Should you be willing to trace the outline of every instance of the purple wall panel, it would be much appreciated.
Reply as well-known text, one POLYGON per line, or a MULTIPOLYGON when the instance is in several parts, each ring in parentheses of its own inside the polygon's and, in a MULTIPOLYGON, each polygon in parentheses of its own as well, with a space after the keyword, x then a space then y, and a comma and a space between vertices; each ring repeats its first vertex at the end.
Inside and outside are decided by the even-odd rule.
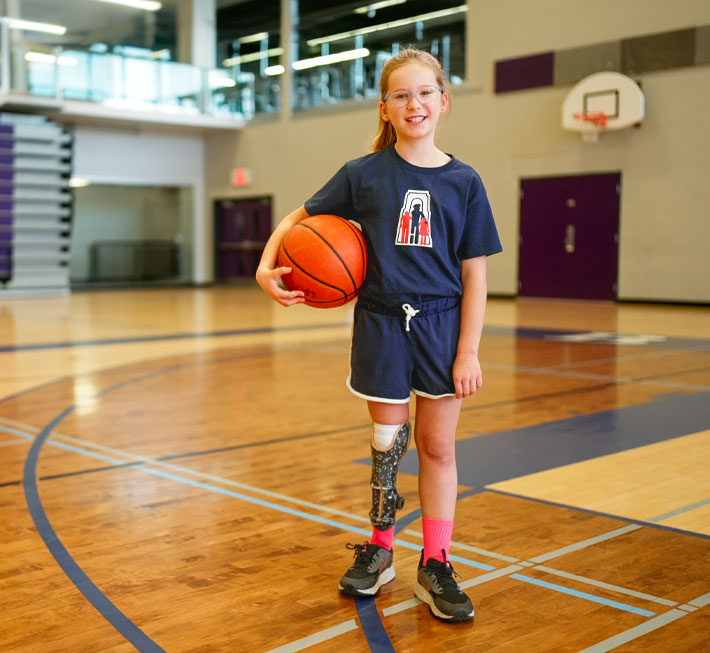
POLYGON ((554 82, 554 51, 535 55, 511 59, 497 61, 495 65, 495 93, 502 93, 540 87, 552 86, 554 82))

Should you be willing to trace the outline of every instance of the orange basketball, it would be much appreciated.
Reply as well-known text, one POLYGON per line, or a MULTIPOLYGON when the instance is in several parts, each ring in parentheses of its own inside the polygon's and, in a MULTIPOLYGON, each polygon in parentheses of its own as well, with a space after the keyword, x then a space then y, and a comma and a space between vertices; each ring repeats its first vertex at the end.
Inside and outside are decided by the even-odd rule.
POLYGON ((282 277, 284 284, 289 290, 303 290, 306 305, 319 308, 342 306, 356 297, 365 277, 367 258, 366 245, 361 231, 349 221, 335 215, 316 215, 304 219, 292 227, 286 234, 279 248, 277 260, 279 266, 292 267, 292 272, 282 277))

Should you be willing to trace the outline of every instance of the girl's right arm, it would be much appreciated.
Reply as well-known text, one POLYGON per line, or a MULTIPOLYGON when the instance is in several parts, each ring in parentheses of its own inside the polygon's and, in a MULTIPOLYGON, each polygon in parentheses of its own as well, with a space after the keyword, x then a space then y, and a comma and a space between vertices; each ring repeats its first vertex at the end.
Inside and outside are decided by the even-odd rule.
POLYGON ((273 299, 284 306, 288 306, 299 303, 303 303, 305 300, 303 291, 289 291, 282 288, 279 284, 282 276, 291 272, 291 267, 276 267, 278 250, 280 244, 288 230, 297 223, 310 216, 302 205, 282 220, 271 235, 264 249, 256 274, 256 280, 264 291, 273 299))

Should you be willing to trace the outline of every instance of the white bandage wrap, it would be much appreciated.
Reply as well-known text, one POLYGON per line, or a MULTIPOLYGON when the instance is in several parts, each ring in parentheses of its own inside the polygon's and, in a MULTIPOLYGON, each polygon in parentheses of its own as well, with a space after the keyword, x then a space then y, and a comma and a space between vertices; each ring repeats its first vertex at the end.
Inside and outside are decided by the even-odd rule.
POLYGON ((373 422, 372 441, 372 446, 379 451, 386 451, 390 449, 394 441, 396 435, 402 425, 400 424, 392 425, 373 422))

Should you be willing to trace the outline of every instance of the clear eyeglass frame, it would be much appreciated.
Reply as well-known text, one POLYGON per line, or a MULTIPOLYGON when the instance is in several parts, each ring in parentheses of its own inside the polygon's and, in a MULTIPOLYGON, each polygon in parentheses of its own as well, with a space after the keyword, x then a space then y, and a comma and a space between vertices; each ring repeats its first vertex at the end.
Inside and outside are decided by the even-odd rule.
POLYGON ((427 86, 421 88, 416 91, 395 91, 384 96, 384 102, 389 101, 392 107, 400 108, 408 105, 413 97, 423 104, 429 104, 435 101, 439 92, 443 93, 444 89, 438 86, 427 86))

